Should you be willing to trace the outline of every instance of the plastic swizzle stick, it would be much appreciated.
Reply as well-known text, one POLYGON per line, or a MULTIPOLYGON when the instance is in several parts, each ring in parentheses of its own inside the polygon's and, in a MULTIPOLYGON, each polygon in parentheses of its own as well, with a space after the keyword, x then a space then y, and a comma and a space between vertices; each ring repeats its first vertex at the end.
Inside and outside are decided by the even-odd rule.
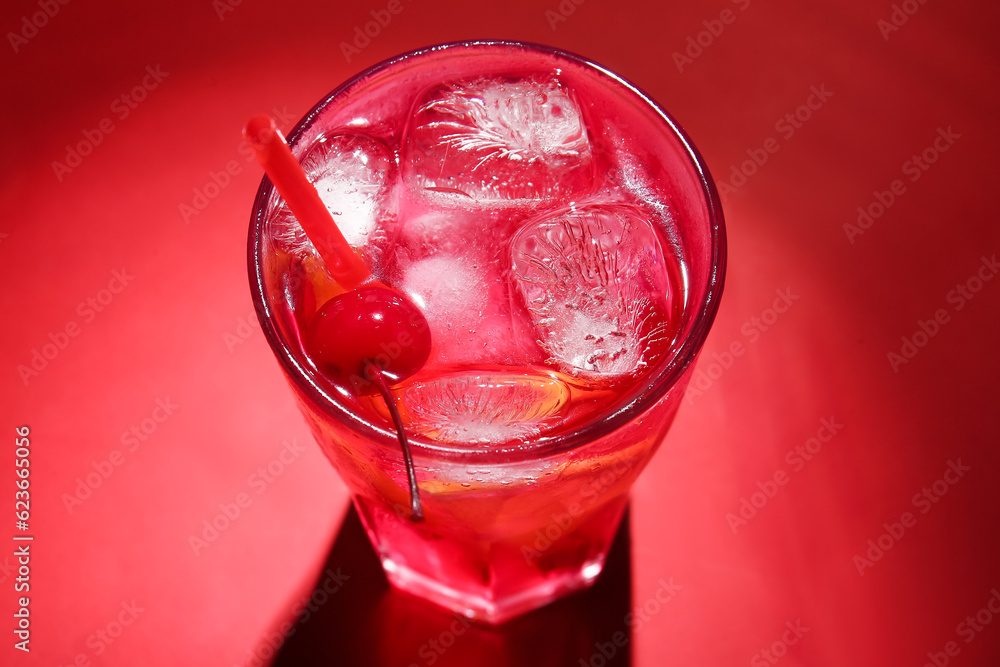
POLYGON ((244 130, 244 139, 287 204, 324 262, 330 275, 347 291, 329 300, 320 308, 307 327, 306 342, 313 359, 329 376, 353 387, 358 394, 380 393, 391 415, 406 465, 411 504, 410 520, 420 521, 424 519, 411 453, 397 403, 389 387, 418 372, 430 355, 431 343, 427 319, 403 294, 376 281, 369 269, 348 243, 271 117, 258 114, 249 120, 244 130), (391 356, 385 353, 386 348, 399 351, 391 356))
POLYGON ((348 243, 311 182, 292 153, 286 141, 270 116, 262 114, 252 117, 247 123, 244 130, 244 138, 267 175, 286 202, 326 265, 331 276, 346 290, 352 290, 371 277, 371 272, 348 243))

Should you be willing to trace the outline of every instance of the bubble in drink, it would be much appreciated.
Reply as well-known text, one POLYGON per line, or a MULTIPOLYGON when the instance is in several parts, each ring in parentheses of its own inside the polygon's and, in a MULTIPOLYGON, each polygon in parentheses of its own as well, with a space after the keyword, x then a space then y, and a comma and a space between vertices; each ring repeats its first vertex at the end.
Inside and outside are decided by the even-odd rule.
POLYGON ((435 89, 418 101, 404 148, 403 171, 405 181, 411 190, 438 201, 450 201, 456 205, 483 204, 513 200, 540 200, 570 196, 590 189, 594 176, 594 161, 583 114, 574 93, 554 78, 538 76, 518 79, 486 79, 448 84, 435 89))
POLYGON ((656 362, 669 343, 671 302, 674 297, 664 254, 656 233, 641 210, 628 204, 597 203, 561 209, 527 222, 511 242, 512 280, 536 326, 540 345, 550 354, 550 361, 571 375, 618 376, 640 372, 656 362))

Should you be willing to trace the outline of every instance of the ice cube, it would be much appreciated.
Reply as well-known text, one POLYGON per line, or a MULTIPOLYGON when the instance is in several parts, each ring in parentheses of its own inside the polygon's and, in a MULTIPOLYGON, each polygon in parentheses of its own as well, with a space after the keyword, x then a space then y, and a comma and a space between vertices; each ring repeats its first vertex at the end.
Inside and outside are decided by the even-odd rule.
POLYGON ((482 445, 501 444, 532 437, 558 422, 560 410, 569 398, 569 387, 556 377, 524 369, 515 373, 485 370, 451 373, 429 380, 415 383, 404 390, 403 401, 411 420, 409 426, 422 435, 445 442, 482 445))
POLYGON ((594 162, 585 121, 574 92, 550 76, 518 79, 484 79, 451 83, 432 90, 418 102, 407 136, 402 166, 404 179, 410 190, 435 200, 463 205, 513 200, 536 200, 570 196, 589 189, 593 180, 594 162))
POLYGON ((545 358, 532 339, 518 334, 521 329, 530 328, 530 323, 513 317, 506 283, 494 261, 472 248, 463 253, 452 255, 439 254, 412 262, 402 268, 403 275, 400 286, 426 315, 430 326, 433 346, 430 364, 447 365, 451 364, 490 363, 519 364, 540 363, 545 358))
POLYGON ((477 264, 469 263, 467 258, 438 255, 414 263, 406 269, 401 287, 416 303, 433 316, 433 320, 443 326, 461 328, 467 325, 474 325, 479 319, 487 303, 488 291, 486 271, 477 264))
MULTIPOLYGON (((377 139, 357 134, 340 134, 320 137, 309 149, 301 162, 305 171, 348 242, 374 262, 387 240, 385 224, 380 218, 384 213, 393 164, 388 147, 377 139)), ((303 257, 315 253, 312 244, 283 201, 272 222, 272 233, 280 248, 303 257)))
POLYGON ((594 379, 642 372, 664 351, 672 331, 670 317, 673 294, 665 256, 654 229, 641 210, 628 204, 596 203, 551 212, 524 224, 512 240, 512 281, 536 327, 540 343, 555 364, 568 374, 594 379))

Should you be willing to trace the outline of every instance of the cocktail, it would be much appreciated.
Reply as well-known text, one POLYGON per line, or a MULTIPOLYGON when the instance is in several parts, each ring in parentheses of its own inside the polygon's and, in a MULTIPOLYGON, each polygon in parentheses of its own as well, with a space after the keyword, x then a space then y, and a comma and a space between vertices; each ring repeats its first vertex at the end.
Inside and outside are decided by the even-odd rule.
POLYGON ((612 73, 580 57, 538 45, 476 41, 428 48, 385 61, 348 81, 311 110, 288 136, 291 148, 347 244, 349 257, 321 253, 327 234, 263 180, 251 220, 249 263, 253 295, 261 323, 318 443, 350 489, 355 506, 392 585, 479 620, 498 623, 588 585, 599 575, 634 481, 666 435, 718 306, 726 260, 722 211, 711 178, 687 137, 650 99, 612 73), (362 277, 337 280, 338 271, 360 259, 362 277))

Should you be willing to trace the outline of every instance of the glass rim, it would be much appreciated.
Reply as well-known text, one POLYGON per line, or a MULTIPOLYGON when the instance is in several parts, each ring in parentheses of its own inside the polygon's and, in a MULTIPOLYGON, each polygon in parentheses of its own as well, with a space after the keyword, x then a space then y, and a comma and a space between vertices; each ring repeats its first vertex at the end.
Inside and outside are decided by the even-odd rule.
MULTIPOLYGON (((723 288, 727 261, 727 246, 724 217, 719 194, 703 158, 682 128, 654 99, 628 80, 587 58, 565 50, 532 42, 503 40, 468 40, 444 43, 411 50, 376 63, 344 81, 309 110, 288 134, 287 140, 292 147, 314 123, 325 108, 341 95, 365 79, 402 61, 451 49, 474 48, 511 48, 543 52, 605 77, 635 95, 653 111, 680 143, 700 181, 709 222, 710 253, 707 286, 688 333, 675 348, 671 357, 637 387, 631 400, 599 418, 562 433, 534 438, 527 444, 480 447, 437 441, 415 434, 408 434, 413 456, 440 460, 509 461, 546 457, 589 444, 621 428, 651 408, 679 382, 702 348, 717 313, 723 288)), ((275 188, 265 174, 257 191, 251 213, 248 243, 248 268, 252 299, 263 333, 289 380, 322 412, 363 437, 395 450, 400 446, 391 423, 381 426, 360 417, 346 404, 336 400, 336 394, 317 384, 311 376, 314 372, 305 366, 275 326, 263 269, 264 231, 268 202, 275 188)))

